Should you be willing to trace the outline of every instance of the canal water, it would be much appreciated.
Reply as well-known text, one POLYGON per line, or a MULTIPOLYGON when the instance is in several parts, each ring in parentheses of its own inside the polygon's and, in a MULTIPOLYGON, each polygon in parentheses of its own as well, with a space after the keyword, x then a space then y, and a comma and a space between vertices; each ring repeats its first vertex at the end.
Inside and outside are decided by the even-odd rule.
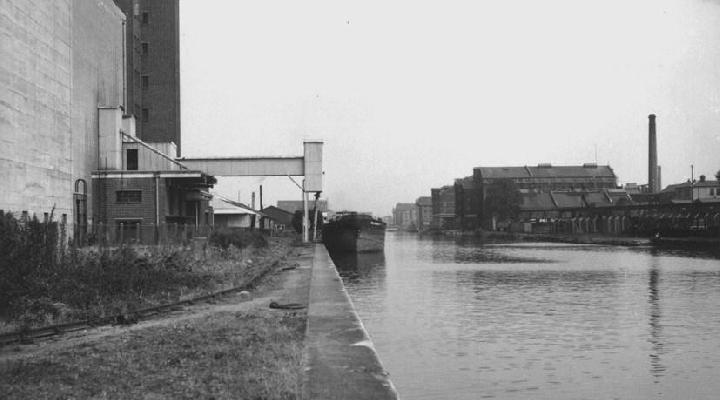
POLYGON ((388 232, 384 253, 338 257, 334 258, 351 298, 401 399, 658 399, 711 399, 720 397, 720 261, 717 256, 703 253, 603 246, 536 243, 489 244, 423 239, 411 234, 388 232))

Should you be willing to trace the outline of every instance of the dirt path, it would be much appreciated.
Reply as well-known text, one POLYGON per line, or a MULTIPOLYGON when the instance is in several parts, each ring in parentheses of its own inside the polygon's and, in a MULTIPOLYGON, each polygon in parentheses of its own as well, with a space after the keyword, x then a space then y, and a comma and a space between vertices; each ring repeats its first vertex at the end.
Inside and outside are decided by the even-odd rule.
POLYGON ((299 393, 303 343, 307 316, 305 310, 282 310, 268 308, 272 301, 280 304, 295 303, 307 305, 312 255, 310 248, 298 248, 294 255, 265 278, 251 294, 249 298, 238 293, 207 303, 188 306, 130 326, 106 326, 68 334, 35 344, 6 346, 0 349, 0 397, 9 398, 198 398, 296 398, 299 393), (288 266, 297 266, 290 270, 281 270, 288 266))

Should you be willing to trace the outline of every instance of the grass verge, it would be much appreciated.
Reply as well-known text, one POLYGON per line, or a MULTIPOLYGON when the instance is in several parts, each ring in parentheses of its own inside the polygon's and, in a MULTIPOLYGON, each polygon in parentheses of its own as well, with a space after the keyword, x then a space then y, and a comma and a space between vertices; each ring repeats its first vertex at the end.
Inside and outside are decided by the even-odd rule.
POLYGON ((276 262, 286 257, 292 246, 292 238, 266 238, 256 233, 254 242, 243 235, 247 248, 205 246, 201 249, 148 247, 137 249, 128 247, 95 251, 73 251, 52 262, 27 263, 27 270, 22 270, 7 263, 0 270, 19 271, 1 284, 11 289, 0 295, 0 333, 130 313, 137 309, 170 303, 245 284, 267 270, 276 262))
POLYGON ((6 399, 49 398, 242 399, 296 399, 300 395, 303 343, 307 315, 304 311, 282 312, 264 309, 243 312, 223 312, 173 325, 143 329, 85 344, 78 348, 61 350, 39 357, 0 364, 0 391, 6 399))

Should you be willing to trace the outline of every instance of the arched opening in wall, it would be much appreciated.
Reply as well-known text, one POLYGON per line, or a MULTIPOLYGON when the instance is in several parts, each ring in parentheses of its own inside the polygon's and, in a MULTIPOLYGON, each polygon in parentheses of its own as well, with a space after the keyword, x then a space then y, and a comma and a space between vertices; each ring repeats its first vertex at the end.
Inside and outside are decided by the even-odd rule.
POLYGON ((74 187, 74 192, 73 196, 74 200, 74 211, 75 219, 74 221, 73 240, 76 246, 81 246, 86 244, 87 240, 87 182, 83 179, 76 179, 74 187))

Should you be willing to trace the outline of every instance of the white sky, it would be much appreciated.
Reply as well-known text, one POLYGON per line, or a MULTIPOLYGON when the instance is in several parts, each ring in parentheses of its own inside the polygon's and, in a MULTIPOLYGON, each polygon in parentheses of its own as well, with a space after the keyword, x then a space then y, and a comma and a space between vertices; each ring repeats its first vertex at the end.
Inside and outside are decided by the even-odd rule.
MULTIPOLYGON (((697 174, 715 175, 720 163, 720 0, 632 0, 356 1, 281 1, 181 0, 182 145, 185 156, 270 155, 301 155, 303 138, 324 139, 325 193, 333 209, 350 209, 387 215, 396 202, 410 202, 438 187, 470 174, 475 166, 530 165, 545 162, 561 165, 596 161, 612 165, 621 182, 647 182, 647 114, 657 113, 659 161, 663 185, 687 180, 693 163, 697 174)), ((286 178, 221 179, 217 191, 250 202, 250 193, 263 183, 266 206, 280 199, 300 199, 299 190, 286 178)))

